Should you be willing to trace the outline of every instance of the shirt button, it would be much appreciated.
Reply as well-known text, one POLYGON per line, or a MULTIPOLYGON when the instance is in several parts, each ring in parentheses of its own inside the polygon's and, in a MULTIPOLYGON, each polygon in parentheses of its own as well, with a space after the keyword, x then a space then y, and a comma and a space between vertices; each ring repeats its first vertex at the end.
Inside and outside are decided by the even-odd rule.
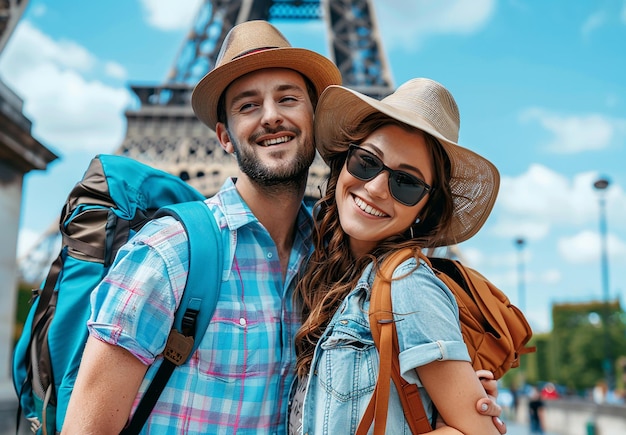
POLYGON ((241 326, 245 326, 246 324, 246 319, 242 317, 242 318, 239 319, 239 322, 241 326))
POLYGON ((349 322, 346 320, 341 320, 340 323, 344 325, 345 325, 349 322))
POLYGON ((270 252, 267 254, 267 258, 271 259, 273 256, 274 255, 270 252))

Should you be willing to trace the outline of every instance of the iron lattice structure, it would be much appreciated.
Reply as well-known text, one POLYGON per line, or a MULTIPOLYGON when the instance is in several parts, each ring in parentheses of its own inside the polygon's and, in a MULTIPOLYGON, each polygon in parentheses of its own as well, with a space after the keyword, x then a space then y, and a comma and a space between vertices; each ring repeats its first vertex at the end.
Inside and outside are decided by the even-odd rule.
MULTIPOLYGON (((200 7, 192 27, 164 84, 156 86, 130 85, 139 102, 139 109, 126 111, 127 125, 126 137, 114 153, 125 155, 178 176, 195 187, 206 196, 214 194, 228 176, 236 175, 237 167, 234 158, 224 152, 216 140, 214 132, 197 120, 190 106, 190 98, 193 87, 214 65, 221 45, 227 33, 234 25, 247 20, 261 19, 273 22, 287 20, 324 20, 330 57, 341 70, 344 85, 380 99, 394 90, 390 71, 377 28, 373 0, 205 0, 200 7)), ((58 251, 60 240, 59 234, 52 229, 43 235, 39 244, 24 258, 19 261, 22 279, 26 282, 39 283, 45 276, 45 272, 58 251)), ((313 199, 319 196, 319 188, 327 172, 327 167, 318 155, 310 170, 306 196, 313 199)))

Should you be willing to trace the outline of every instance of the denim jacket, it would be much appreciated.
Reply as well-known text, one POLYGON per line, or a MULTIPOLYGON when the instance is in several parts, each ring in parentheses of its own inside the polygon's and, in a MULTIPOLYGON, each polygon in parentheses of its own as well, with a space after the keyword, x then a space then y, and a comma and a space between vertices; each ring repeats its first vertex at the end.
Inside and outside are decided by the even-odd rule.
MULTIPOLYGON (((372 395, 378 375, 379 359, 370 330, 368 316, 370 293, 375 273, 371 263, 364 271, 356 287, 344 300, 334 315, 316 347, 311 367, 303 409, 303 434, 354 434, 362 415, 372 395)), ((423 262, 416 268, 416 259, 409 259, 395 270, 393 276, 403 278, 392 281, 392 302, 395 315, 400 351, 399 359, 401 373, 406 380, 418 385, 423 403, 430 419, 433 413, 432 403, 417 375, 416 368, 437 360, 456 360, 471 361, 461 335, 457 304, 453 295, 423 262)), ((390 397, 386 433, 398 435, 411 433, 404 417, 401 404, 393 382, 391 382, 390 397)))

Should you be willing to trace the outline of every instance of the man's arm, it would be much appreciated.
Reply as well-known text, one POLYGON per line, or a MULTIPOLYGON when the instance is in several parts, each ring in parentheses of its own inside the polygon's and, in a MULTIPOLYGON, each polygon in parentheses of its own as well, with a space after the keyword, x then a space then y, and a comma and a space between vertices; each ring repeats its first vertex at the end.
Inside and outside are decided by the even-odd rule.
POLYGON ((87 342, 73 391, 71 395, 62 431, 62 435, 81 434, 87 434, 91 435, 119 433, 126 424, 132 408, 133 403, 148 367, 126 350, 120 347, 105 343, 90 336, 87 342))

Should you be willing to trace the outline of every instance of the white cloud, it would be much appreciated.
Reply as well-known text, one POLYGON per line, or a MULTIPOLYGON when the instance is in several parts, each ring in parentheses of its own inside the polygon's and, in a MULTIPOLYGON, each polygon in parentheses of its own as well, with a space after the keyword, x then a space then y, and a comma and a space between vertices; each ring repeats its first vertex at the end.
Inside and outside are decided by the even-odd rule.
MULTIPOLYGON (((568 261, 574 264, 596 263, 600 257, 600 252, 601 242, 599 233, 590 231, 583 231, 571 237, 563 238, 558 242, 558 249, 561 255, 568 261)), ((626 244, 613 234, 607 234, 607 256, 610 258, 624 258, 626 255, 626 244)))
POLYGON ((107 76, 122 80, 126 80, 127 76, 127 72, 125 68, 120 64, 116 62, 105 62, 105 71, 107 76))
POLYGON ((562 278, 562 274, 560 270, 556 269, 550 269, 541 273, 539 277, 539 281, 548 285, 553 285, 561 282, 562 278))
POLYGON ((598 11, 589 16, 585 21, 582 26, 581 30, 583 37, 588 38, 592 32, 601 27, 606 21, 606 15, 604 11, 598 11))
POLYGON ((36 17, 39 17, 44 16, 47 12, 47 7, 45 4, 41 4, 37 3, 39 4, 32 5, 32 9, 30 12, 30 14, 36 17))
POLYGON ((141 3, 147 15, 146 20, 151 26, 166 31, 183 29, 186 30, 190 28, 193 21, 200 6, 204 2, 201 0, 180 0, 176 1, 166 0, 141 0, 141 3))
POLYGON ((125 125, 121 114, 132 100, 127 89, 108 86, 98 81, 89 81, 83 77, 98 63, 98 59, 82 46, 70 41, 56 41, 44 34, 27 22, 23 22, 18 27, 0 59, 0 69, 3 79, 24 101, 24 113, 33 123, 33 134, 45 144, 62 153, 76 150, 100 152, 110 152, 123 138, 125 125))
POLYGON ((413 50, 419 47, 421 40, 428 35, 437 34, 458 34, 463 35, 475 33, 484 27, 495 12, 497 2, 493 0, 477 0, 469 2, 464 0, 442 0, 438 1, 426 0, 376 0, 375 7, 381 34, 384 39, 384 45, 389 49, 398 46, 413 50))
MULTIPOLYGON (((489 270, 489 279, 495 284, 502 289, 517 289, 519 285, 519 272, 520 252, 516 251, 501 252, 496 255, 488 255, 484 256, 485 260, 477 267, 473 265, 469 265, 479 270, 489 270)), ((538 272, 524 269, 524 280, 526 284, 534 283, 543 284, 552 284, 556 281, 560 281, 560 273, 555 270, 546 270, 538 274, 538 272)), ((525 248, 521 253, 521 261, 526 265, 533 262, 535 256, 532 248, 525 248)))
POLYGON ((23 277, 29 282, 38 282, 44 279, 47 268, 54 259, 61 248, 61 236, 58 230, 58 222, 55 221, 54 225, 42 234, 27 228, 21 228, 18 235, 18 263, 20 263, 20 272, 26 275, 23 277))
POLYGON ((626 130, 626 119, 617 119, 598 114, 578 115, 579 116, 557 114, 541 108, 531 108, 524 111, 519 117, 522 122, 536 121, 547 130, 553 134, 553 139, 544 145, 548 151, 561 154, 569 154, 606 149, 619 143, 623 142, 626 130))
MULTIPOLYGON (((66 152, 74 150, 91 150, 95 152, 109 152, 123 140, 124 124, 121 114, 130 101, 130 95, 125 88, 113 88, 96 81, 88 82, 74 71, 59 71, 48 65, 41 65, 35 74, 47 74, 47 81, 34 86, 26 93, 22 92, 26 99, 25 107, 32 119, 38 135, 66 152)), ((23 80, 30 80, 27 75, 23 80)))
POLYGON ((72 41, 62 40, 47 47, 50 49, 44 58, 45 61, 58 62, 60 66, 86 72, 91 71, 96 64, 96 60, 94 56, 83 47, 72 41))
POLYGON ((463 247, 460 251, 461 258, 460 258, 463 263, 475 269, 479 269, 484 260, 484 256, 481 250, 473 248, 467 248, 463 247))
POLYGON ((548 222, 542 221, 540 217, 528 216, 524 218, 515 218, 502 220, 496 224, 492 230, 494 234, 507 238, 514 236, 519 235, 531 240, 539 240, 545 238, 550 229, 550 225, 548 222))
MULTIPOLYGON (((502 176, 500 192, 496 206, 498 214, 492 230, 496 234, 506 238, 523 237, 533 240, 543 239, 556 227, 580 228, 581 225, 594 225, 598 219, 598 194, 593 187, 593 183, 599 176, 593 172, 580 173, 570 179, 542 165, 534 164, 529 167, 528 171, 516 177, 502 176)), ((626 214, 626 196, 620 186, 611 184, 606 192, 606 206, 609 226, 624 228, 623 218, 626 214)))
POLYGON ((550 332, 552 328, 552 324, 549 311, 543 310, 539 311, 535 310, 525 310, 524 313, 532 329, 534 334, 550 332))
POLYGON ((21 258, 27 254, 36 244, 40 240, 41 234, 38 232, 31 230, 27 228, 21 228, 18 234, 18 248, 17 257, 21 258))
MULTIPOLYGON (((85 48, 71 41, 55 41, 33 26, 28 21, 24 21, 19 24, 2 54, 3 71, 7 79, 27 73, 41 64, 50 63, 61 69, 73 69, 84 72, 94 67, 96 60, 85 48)), ((39 81, 46 80, 46 76, 40 76, 39 81)))
POLYGON ((568 214, 570 207, 567 201, 568 195, 562 194, 571 190, 570 182, 563 176, 540 164, 532 164, 527 172, 517 177, 503 176, 497 205, 503 214, 496 225, 496 232, 501 235, 506 235, 512 237, 520 236, 533 239, 543 238, 548 232, 550 224, 563 218, 562 213, 568 214))

